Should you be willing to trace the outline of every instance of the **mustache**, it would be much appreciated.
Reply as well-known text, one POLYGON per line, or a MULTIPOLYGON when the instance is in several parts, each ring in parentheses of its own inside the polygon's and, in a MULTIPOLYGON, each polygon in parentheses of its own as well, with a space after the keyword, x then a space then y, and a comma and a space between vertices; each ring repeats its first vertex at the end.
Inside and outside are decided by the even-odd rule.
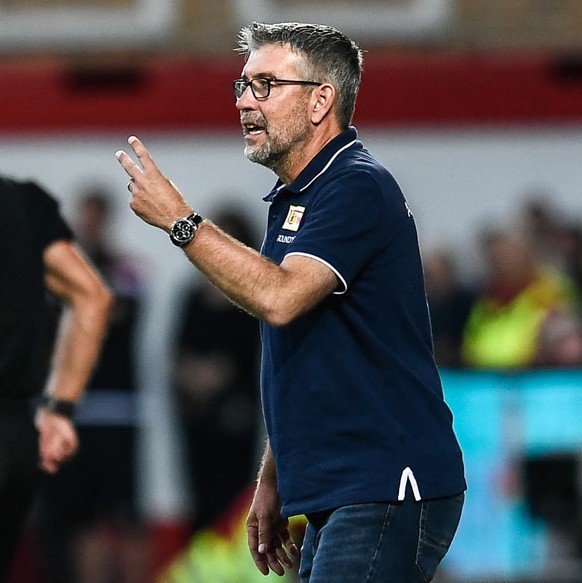
POLYGON ((267 121, 263 116, 259 116, 252 114, 247 113, 247 114, 244 113, 240 115, 240 121, 242 125, 251 124, 267 128, 267 121))

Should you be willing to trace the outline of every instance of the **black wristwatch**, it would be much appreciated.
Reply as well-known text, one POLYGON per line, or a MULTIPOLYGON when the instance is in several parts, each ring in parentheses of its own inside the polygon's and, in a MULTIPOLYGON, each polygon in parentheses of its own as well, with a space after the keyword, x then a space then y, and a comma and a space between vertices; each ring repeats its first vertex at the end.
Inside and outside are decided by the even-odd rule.
POLYGON ((49 395, 43 395, 40 399, 38 407, 70 419, 73 415, 75 410, 76 404, 70 400, 59 399, 49 395))
POLYGON ((179 247, 183 247, 192 241, 196 234, 199 225, 203 219, 199 214, 195 213, 188 216, 176 219, 171 225, 169 235, 173 244, 179 247))

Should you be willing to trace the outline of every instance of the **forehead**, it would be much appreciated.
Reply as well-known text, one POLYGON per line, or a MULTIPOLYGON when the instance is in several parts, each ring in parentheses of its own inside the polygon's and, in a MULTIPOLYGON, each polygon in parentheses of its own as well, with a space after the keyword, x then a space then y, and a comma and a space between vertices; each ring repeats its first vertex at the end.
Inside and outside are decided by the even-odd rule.
POLYGON ((288 78, 296 77, 300 71, 301 56, 295 52, 287 45, 266 45, 257 50, 251 51, 242 71, 243 76, 250 78, 267 75, 271 77, 288 78))

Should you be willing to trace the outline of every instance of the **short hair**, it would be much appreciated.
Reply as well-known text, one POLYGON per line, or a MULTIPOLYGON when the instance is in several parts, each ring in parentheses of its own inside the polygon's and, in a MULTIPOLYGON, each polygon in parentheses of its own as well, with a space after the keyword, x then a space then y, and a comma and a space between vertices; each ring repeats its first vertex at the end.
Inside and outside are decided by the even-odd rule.
POLYGON ((241 29, 238 36, 238 52, 248 57, 251 51, 256 50, 266 45, 289 45, 291 49, 304 57, 305 67, 304 73, 308 80, 331 83, 337 90, 336 115, 342 129, 346 129, 352 121, 363 68, 363 51, 358 45, 344 34, 331 26, 296 22, 271 24, 253 22, 252 24, 241 29))

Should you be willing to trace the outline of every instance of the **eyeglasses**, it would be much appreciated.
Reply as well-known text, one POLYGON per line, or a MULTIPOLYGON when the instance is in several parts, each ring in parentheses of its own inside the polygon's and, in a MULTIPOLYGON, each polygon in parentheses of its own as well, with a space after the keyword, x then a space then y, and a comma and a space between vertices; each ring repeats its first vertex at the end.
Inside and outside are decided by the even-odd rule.
POLYGON ((285 84, 305 85, 318 86, 322 83, 312 81, 279 79, 275 78, 256 78, 248 80, 243 78, 233 80, 233 86, 235 98, 238 100, 243 94, 246 88, 250 86, 253 96, 258 100, 262 100, 269 97, 272 85, 285 84))

